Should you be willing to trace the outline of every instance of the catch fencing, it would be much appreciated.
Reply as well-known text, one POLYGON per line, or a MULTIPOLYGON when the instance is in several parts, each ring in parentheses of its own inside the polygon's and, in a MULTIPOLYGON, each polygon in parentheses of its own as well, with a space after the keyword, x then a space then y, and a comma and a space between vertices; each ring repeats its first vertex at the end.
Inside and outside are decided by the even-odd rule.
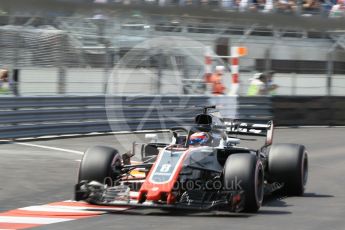
MULTIPOLYGON (((78 17, 58 17, 52 21, 41 19, 42 24, 31 26, 29 18, 15 17, 18 24, 0 26, 0 68, 10 69, 10 81, 18 86, 18 90, 13 90, 14 94, 23 96, 50 95, 93 95, 106 94, 106 87, 113 82, 117 85, 115 94, 127 94, 138 93, 171 95, 175 90, 177 94, 205 94, 205 83, 203 78, 205 73, 204 58, 206 47, 220 47, 215 49, 219 56, 228 55, 230 46, 246 46, 249 54, 240 58, 239 66, 240 76, 239 95, 246 95, 250 79, 255 73, 270 70, 276 70, 274 82, 279 85, 276 95, 284 95, 345 96, 344 62, 345 52, 341 47, 345 47, 345 43, 343 30, 327 32, 304 29, 289 29, 262 25, 241 23, 225 20, 205 20, 185 17, 163 16, 158 18, 153 15, 143 15, 137 19, 127 15, 115 15, 106 19, 78 17), (217 44, 223 39, 227 40, 226 44, 217 44), (166 43, 172 41, 174 45, 166 43), (158 46, 156 39, 160 42, 158 46)), ((226 88, 231 89, 230 67, 222 78, 226 88)), ((213 71, 216 65, 228 65, 229 62, 217 57, 212 66, 213 71)), ((328 25, 334 26, 333 21, 329 21, 328 25)))

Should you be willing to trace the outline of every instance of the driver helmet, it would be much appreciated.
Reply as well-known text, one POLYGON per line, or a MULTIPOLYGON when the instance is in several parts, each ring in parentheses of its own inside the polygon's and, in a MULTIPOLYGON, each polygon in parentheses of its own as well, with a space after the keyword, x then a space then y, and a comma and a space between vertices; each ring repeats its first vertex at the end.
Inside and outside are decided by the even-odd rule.
POLYGON ((209 134, 208 134, 204 132, 197 132, 195 133, 190 136, 189 143, 191 145, 203 145, 207 143, 210 138, 209 139, 209 134))

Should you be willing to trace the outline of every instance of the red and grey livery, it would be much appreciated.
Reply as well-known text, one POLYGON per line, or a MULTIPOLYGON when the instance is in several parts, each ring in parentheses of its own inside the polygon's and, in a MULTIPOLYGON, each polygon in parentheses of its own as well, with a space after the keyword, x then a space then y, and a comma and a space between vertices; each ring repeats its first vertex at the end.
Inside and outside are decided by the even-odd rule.
POLYGON ((273 121, 262 123, 252 121, 220 118, 219 114, 210 112, 215 106, 204 108, 202 113, 195 117, 195 124, 183 127, 175 127, 170 130, 172 137, 171 143, 155 143, 141 144, 135 143, 132 150, 122 155, 115 149, 103 146, 95 146, 88 149, 84 155, 80 165, 78 181, 75 191, 75 200, 84 200, 90 203, 99 205, 162 208, 204 210, 217 209, 235 212, 257 212, 261 206, 265 194, 278 189, 288 195, 303 195, 307 181, 308 171, 308 156, 304 146, 296 144, 272 144, 273 132, 273 121), (258 136, 266 137, 265 143, 260 149, 253 149, 240 146, 240 140, 243 135, 258 136), (131 157, 137 155, 136 150, 139 144, 142 163, 131 164, 131 157), (193 137, 203 137, 207 134, 207 139, 194 146, 193 137))

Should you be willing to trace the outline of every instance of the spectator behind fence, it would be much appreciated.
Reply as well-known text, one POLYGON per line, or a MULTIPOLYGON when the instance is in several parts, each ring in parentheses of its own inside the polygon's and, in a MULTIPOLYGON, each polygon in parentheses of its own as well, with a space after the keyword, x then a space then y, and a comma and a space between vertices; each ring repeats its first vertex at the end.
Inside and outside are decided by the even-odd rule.
POLYGON ((345 15, 345 0, 338 0, 336 4, 332 7, 330 13, 329 12, 329 17, 335 18, 344 17, 345 15))
POLYGON ((239 8, 238 8, 240 12, 243 12, 248 10, 249 8, 250 10, 251 1, 249 0, 240 0, 239 4, 239 8))
MULTIPOLYGON (((297 13, 303 16, 309 16, 322 13, 327 15, 337 0, 90 0, 95 3, 104 4, 108 3, 110 4, 115 3, 127 5, 151 5, 165 7, 171 6, 188 7, 199 7, 208 8, 210 7, 215 8, 219 7, 220 9, 232 11, 246 12, 251 11, 263 13, 275 12, 280 13, 293 14, 297 13)), ((338 11, 338 7, 334 7, 334 11, 337 11, 336 14, 330 13, 330 17, 341 17, 336 15, 339 14, 343 14, 341 9, 338 11)), ((1 8, 0 10, 0 16, 1 14, 1 8)), ((97 15, 94 17, 98 17, 97 15)))
POLYGON ((216 66, 216 70, 215 73, 210 76, 207 76, 206 81, 207 83, 211 84, 212 89, 212 93, 215 95, 224 95, 226 89, 223 83, 222 84, 222 80, 224 73, 225 66, 216 66))
POLYGON ((275 95, 275 90, 279 87, 275 84, 273 84, 273 79, 274 71, 268 71, 270 72, 262 73, 258 73, 254 74, 253 78, 249 79, 250 83, 247 94, 249 96, 260 96, 275 95))
POLYGON ((274 77, 275 71, 271 71, 273 70, 266 72, 265 73, 266 78, 267 76, 267 81, 266 85, 267 89, 267 93, 273 96, 274 95, 276 95, 276 90, 279 86, 278 85, 274 83, 273 79, 274 77))
POLYGON ((234 0, 232 7, 235 11, 236 10, 240 12, 244 12, 247 11, 247 8, 248 10, 250 5, 249 2, 250 1, 252 0, 234 0))
POLYGON ((137 5, 137 4, 161 6, 162 7, 172 6, 189 7, 201 7, 205 8, 214 7, 218 7, 224 10, 236 11, 243 12, 247 12, 249 11, 265 13, 273 12, 290 14, 301 13, 302 16, 310 16, 316 14, 324 13, 328 13, 336 0, 90 0, 96 3, 102 4, 107 3, 117 3, 127 5, 137 5))
POLYGON ((296 0, 277 0, 276 2, 276 6, 277 12, 282 13, 295 13, 297 8, 296 0))
POLYGON ((265 95, 266 81, 265 75, 262 73, 255 73, 253 77, 250 80, 249 78, 250 84, 247 93, 248 96, 256 96, 265 95))
POLYGON ((10 94, 9 79, 8 74, 8 70, 4 69, 0 69, 0 95, 6 95, 10 94))
POLYGON ((307 14, 309 15, 317 13, 320 13, 321 7, 320 0, 303 0, 302 9, 303 10, 303 14, 307 15, 307 14))
POLYGON ((264 7, 262 11, 262 12, 267 13, 272 12, 274 9, 274 1, 272 0, 266 0, 265 3, 264 7))
POLYGON ((236 0, 221 0, 220 6, 225 9, 230 9, 234 7, 235 1, 236 0))
POLYGON ((273 11, 274 6, 273 5, 273 0, 254 0, 253 4, 252 8, 251 6, 252 11, 268 13, 273 11))

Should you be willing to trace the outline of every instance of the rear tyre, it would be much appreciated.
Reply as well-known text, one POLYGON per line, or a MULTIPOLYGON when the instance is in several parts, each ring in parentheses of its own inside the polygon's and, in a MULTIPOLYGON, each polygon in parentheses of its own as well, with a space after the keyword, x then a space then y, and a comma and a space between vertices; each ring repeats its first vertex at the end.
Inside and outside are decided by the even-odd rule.
POLYGON ((228 157, 224 166, 224 187, 227 189, 239 191, 244 191, 245 203, 243 211, 246 212, 257 212, 261 206, 263 200, 264 192, 264 173, 263 166, 260 160, 258 160, 256 156, 252 154, 248 154, 233 154, 228 157))
POLYGON ((271 147, 269 154, 269 158, 268 167, 269 177, 271 181, 285 184, 281 192, 287 195, 298 196, 302 196, 304 193, 308 178, 308 156, 305 148, 303 145, 291 144, 276 144, 271 147))
POLYGON ((111 184, 113 180, 116 175, 116 168, 121 165, 121 157, 117 150, 110 147, 102 146, 95 146, 88 149, 85 153, 80 164, 78 180, 78 184, 79 183, 84 180, 89 181, 97 181, 104 184, 111 184))

